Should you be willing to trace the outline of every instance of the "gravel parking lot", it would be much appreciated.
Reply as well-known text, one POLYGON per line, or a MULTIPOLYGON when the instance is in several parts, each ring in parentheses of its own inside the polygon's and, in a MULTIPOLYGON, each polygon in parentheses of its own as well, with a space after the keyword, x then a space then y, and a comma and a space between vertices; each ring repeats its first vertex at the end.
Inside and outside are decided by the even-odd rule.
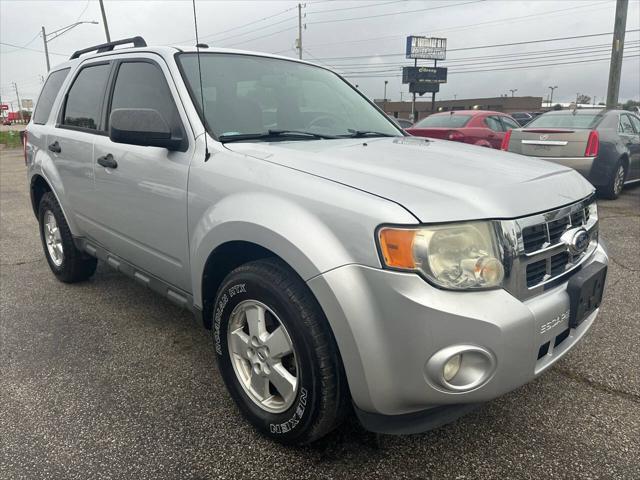
POLYGON ((618 201, 600 201, 601 234, 610 249, 611 261, 605 302, 596 324, 582 343, 540 379, 486 405, 453 424, 425 434, 401 437, 376 435, 365 432, 353 421, 313 446, 295 449, 278 446, 258 436, 240 417, 215 367, 211 336, 191 315, 102 264, 90 282, 68 286, 55 280, 43 256, 35 217, 31 211, 21 151, 0 150, 0 294, 0 479, 72 479, 345 478, 469 479, 474 478, 640 478, 640 187, 628 188, 618 201))

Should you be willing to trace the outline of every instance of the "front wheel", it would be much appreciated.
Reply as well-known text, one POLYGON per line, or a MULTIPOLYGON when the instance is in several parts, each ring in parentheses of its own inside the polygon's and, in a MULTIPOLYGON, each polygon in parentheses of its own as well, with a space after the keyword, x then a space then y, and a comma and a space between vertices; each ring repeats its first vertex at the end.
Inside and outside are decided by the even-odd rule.
POLYGON ((344 416, 346 401, 346 384, 336 345, 322 310, 304 282, 280 260, 266 259, 248 263, 234 270, 227 276, 219 290, 215 304, 213 324, 215 348, 218 355, 218 367, 229 391, 243 415, 263 434, 279 442, 287 444, 306 444, 320 438, 338 425, 344 416))

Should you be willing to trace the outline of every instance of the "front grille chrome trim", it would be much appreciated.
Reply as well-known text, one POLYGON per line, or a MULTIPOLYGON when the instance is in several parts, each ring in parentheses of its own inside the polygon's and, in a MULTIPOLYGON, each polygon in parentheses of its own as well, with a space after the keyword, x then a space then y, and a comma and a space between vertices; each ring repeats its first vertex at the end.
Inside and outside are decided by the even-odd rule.
POLYGON ((565 279, 580 268, 596 251, 598 244, 598 216, 589 216, 588 207, 595 201, 593 195, 576 203, 551 211, 511 220, 497 221, 496 231, 503 249, 503 261, 505 269, 504 288, 517 298, 524 300, 538 295, 559 281, 565 279), (589 234, 591 241, 585 252, 573 256, 567 244, 559 240, 563 233, 576 227, 583 227, 589 234), (542 224, 547 236, 541 247, 531 251, 526 251, 523 230, 532 226, 539 245, 539 232, 542 224), (534 278, 527 279, 527 266, 545 260, 545 274, 540 278, 539 266, 535 274, 535 283, 529 284, 534 278), (567 253, 567 262, 563 270, 558 264, 558 254, 567 253), (549 224, 554 224, 554 236, 549 234, 549 224), (552 256, 556 261, 552 272, 552 256))

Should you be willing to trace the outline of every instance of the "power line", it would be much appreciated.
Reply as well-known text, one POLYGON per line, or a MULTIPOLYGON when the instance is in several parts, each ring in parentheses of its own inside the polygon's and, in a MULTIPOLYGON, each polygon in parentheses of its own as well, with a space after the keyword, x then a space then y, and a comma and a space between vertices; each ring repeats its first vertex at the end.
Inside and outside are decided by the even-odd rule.
MULTIPOLYGON (((588 38, 611 35, 614 33, 612 32, 605 32, 607 33, 590 34, 574 36, 549 38, 526 41, 476 46, 464 47, 452 49, 448 49, 448 52, 472 50, 476 49, 493 48, 509 46, 516 46, 528 44, 542 43, 560 41, 584 38, 588 38)), ((383 54, 350 56, 330 57, 318 57, 323 60, 331 60, 354 59, 377 57, 392 57, 405 56, 404 51, 403 53, 389 54, 383 54)), ((626 33, 630 33, 640 31, 640 29, 635 29, 631 30, 627 30, 626 33)))
MULTIPOLYGON (((589 8, 596 5, 601 5, 604 3, 608 6, 608 2, 596 2, 591 4, 575 7, 556 10, 547 11, 529 15, 503 18, 503 19, 489 21, 472 24, 466 24, 438 30, 431 30, 427 32, 416 32, 419 34, 430 34, 461 29, 466 29, 496 23, 503 23, 509 21, 527 20, 533 17, 540 16, 548 16, 563 12, 570 12, 571 14, 575 14, 576 10, 589 8)), ((309 45, 312 47, 339 45, 354 43, 369 42, 375 40, 380 40, 384 39, 405 37, 407 35, 386 35, 388 36, 375 37, 348 41, 321 43, 309 45)))
POLYGON ((341 22, 383 17, 408 14, 434 10, 454 7, 483 2, 487 0, 473 0, 467 2, 452 4, 448 4, 439 6, 420 9, 395 12, 390 12, 383 14, 371 15, 356 17, 345 18, 330 20, 324 20, 313 22, 308 22, 307 25, 315 25, 320 24, 341 22))
MULTIPOLYGON (((493 69, 467 70, 449 72, 450 75, 469 73, 473 73, 492 72, 514 70, 527 69, 552 66, 558 66, 560 67, 568 65, 606 61, 610 60, 610 56, 597 58, 568 62, 564 61, 560 63, 534 64, 530 65, 524 65, 512 67, 504 67, 493 69)), ((394 77, 401 77, 402 73, 396 74, 391 74, 384 73, 380 74, 343 74, 343 76, 350 78, 374 78, 383 77, 387 78, 394 77)), ((624 59, 639 58, 640 54, 627 56, 624 59)))
MULTIPOLYGON (((363 5, 358 5, 358 6, 329 9, 325 10, 313 11, 309 12, 309 15, 313 14, 313 15, 333 12, 340 11, 356 9, 360 9, 363 8, 363 5)), ((402 3, 405 0, 392 0, 394 1, 389 1, 381 3, 375 4, 369 4, 365 5, 365 8, 372 8, 378 6, 382 6, 392 4, 402 3)))
POLYGON ((295 25, 290 27, 270 33, 266 34, 260 36, 245 40, 228 45, 223 46, 223 48, 228 48, 246 43, 271 36, 284 32, 293 30, 297 28, 297 26, 295 25))
MULTIPOLYGON (((42 50, 25 47, 24 47, 6 42, 0 42, 0 45, 4 45, 14 47, 20 49, 36 52, 40 53, 44 53, 44 51, 42 50)), ((68 57, 71 54, 67 53, 58 53, 49 51, 49 54, 68 57)), ((10 52, 0 52, 0 53, 4 54, 5 53, 12 53, 10 52)))
MULTIPOLYGON (((512 58, 488 60, 476 62, 466 62, 460 65, 453 65, 453 71, 457 68, 472 67, 482 65, 498 66, 501 64, 516 64, 524 62, 539 61, 546 61, 552 58, 578 58, 584 56, 600 55, 610 51, 610 47, 603 47, 605 48, 591 49, 587 51, 560 53, 553 55, 538 55, 527 58, 512 58)), ((338 66, 337 68, 344 70, 346 68, 356 69, 361 68, 370 68, 367 70, 360 70, 361 73, 373 72, 375 68, 382 69, 387 72, 396 71, 404 65, 395 65, 389 64, 388 66, 380 65, 356 66, 350 67, 338 66)), ((640 42, 629 42, 625 47, 625 51, 640 47, 640 42)), ((449 64, 443 64, 444 66, 449 67, 449 64)))
MULTIPOLYGON (((229 29, 214 33, 200 36, 201 39, 206 38, 210 38, 219 36, 229 32, 241 29, 269 19, 274 18, 292 10, 298 7, 291 7, 286 9, 265 17, 260 18, 239 26, 233 27, 229 29)), ((182 40, 168 44, 167 45, 177 44, 194 40, 192 37, 188 39, 182 40)), ((246 33, 253 33, 253 30, 246 33)))

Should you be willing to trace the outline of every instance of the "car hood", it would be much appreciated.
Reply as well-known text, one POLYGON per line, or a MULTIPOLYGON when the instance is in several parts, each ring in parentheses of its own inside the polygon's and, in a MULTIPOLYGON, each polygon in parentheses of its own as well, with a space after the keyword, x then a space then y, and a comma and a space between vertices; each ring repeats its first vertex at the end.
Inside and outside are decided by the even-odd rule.
POLYGON ((420 221, 425 223, 494 218, 514 218, 552 209, 582 199, 593 192, 593 187, 574 170, 548 162, 506 152, 452 142, 409 137, 377 138, 305 141, 241 142, 224 144, 229 150, 325 178, 396 202, 408 210, 420 221))

